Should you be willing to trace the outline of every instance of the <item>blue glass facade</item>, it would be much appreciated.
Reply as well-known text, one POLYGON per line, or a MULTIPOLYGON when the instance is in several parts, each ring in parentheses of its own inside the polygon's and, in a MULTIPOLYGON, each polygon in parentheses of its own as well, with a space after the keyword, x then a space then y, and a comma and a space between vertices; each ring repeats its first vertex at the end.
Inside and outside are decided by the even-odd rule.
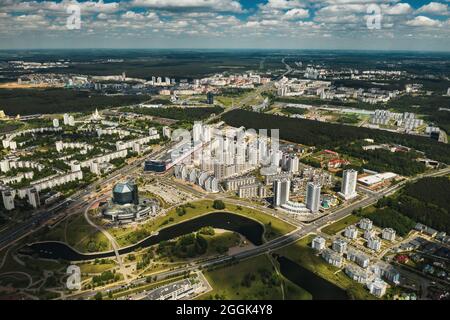
POLYGON ((145 160, 144 171, 149 172, 163 173, 166 171, 167 165, 165 161, 155 160, 147 160, 146 162, 145 160))

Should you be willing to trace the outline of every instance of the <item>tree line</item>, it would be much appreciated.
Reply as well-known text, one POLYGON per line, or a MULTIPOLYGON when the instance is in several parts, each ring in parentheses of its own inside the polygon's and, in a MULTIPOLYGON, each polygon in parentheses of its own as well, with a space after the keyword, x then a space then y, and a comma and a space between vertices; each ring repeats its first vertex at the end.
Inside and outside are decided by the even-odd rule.
POLYGON ((348 145, 355 141, 366 139, 373 139, 378 143, 390 143, 403 145, 426 153, 429 158, 445 163, 450 163, 450 146, 425 137, 394 133, 387 131, 356 127, 337 124, 320 122, 304 119, 296 119, 280 116, 258 113, 242 110, 235 110, 225 114, 222 118, 227 124, 235 127, 239 127, 243 126, 249 129, 280 129, 280 138, 288 141, 321 148, 335 148, 348 145))

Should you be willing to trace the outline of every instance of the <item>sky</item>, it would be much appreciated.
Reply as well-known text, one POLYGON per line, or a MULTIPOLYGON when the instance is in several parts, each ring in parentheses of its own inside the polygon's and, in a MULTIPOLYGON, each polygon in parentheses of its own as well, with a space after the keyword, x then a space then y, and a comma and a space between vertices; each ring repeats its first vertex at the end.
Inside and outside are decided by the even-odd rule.
POLYGON ((277 49, 325 49, 450 51, 450 0, 237 0, 83 0, 36 0, 30 1, 0 0, 0 49, 51 48, 198 48, 225 49, 246 48, 277 49))

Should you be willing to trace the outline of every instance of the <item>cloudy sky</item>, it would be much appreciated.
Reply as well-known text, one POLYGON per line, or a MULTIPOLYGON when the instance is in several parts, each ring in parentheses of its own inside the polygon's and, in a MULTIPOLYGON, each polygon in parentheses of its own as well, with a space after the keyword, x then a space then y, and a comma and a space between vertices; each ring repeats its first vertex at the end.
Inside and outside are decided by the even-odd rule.
POLYGON ((44 0, 25 1, 13 0, 0 0, 0 49, 21 48, 283 48, 387 50, 425 50, 450 51, 450 0, 230 0, 84 0, 44 0), (81 27, 78 29, 76 15, 79 7, 81 27))

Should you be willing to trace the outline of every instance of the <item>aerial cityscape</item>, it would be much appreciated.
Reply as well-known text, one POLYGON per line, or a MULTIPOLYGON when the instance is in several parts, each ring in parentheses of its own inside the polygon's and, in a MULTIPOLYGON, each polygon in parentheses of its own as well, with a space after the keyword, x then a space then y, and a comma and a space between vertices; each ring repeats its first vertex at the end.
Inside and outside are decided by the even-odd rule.
POLYGON ((450 9, 447 1, 354 1, 234 0, 26 1, 6 0, 0 7, 0 300, 207 300, 450 300, 450 147, 448 143, 450 132, 450 9))

